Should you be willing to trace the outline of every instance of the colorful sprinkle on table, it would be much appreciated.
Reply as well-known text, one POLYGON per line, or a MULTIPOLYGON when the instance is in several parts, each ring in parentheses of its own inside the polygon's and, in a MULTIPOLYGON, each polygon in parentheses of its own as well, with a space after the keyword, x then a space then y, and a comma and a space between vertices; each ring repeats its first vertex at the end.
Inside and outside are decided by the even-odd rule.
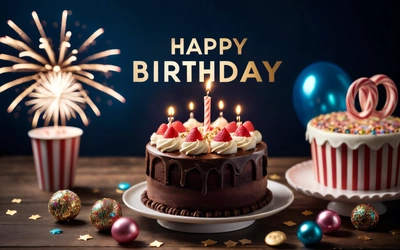
POLYGON ((54 235, 55 234, 60 234, 64 231, 63 230, 56 228, 54 229, 49 231, 50 233, 54 235))
POLYGON ((204 241, 201 241, 202 244, 204 244, 204 246, 211 246, 216 244, 218 242, 210 239, 208 239, 204 241))
POLYGON ((41 218, 42 217, 38 214, 34 215, 31 215, 28 219, 32 220, 36 220, 41 218))
POLYGON ((297 225, 295 222, 291 221, 287 221, 282 224, 289 226, 290 227, 297 225))
POLYGON ((282 177, 276 174, 273 174, 268 177, 272 180, 280 180, 281 178, 282 177))
POLYGON ((10 202, 14 203, 18 203, 18 204, 22 202, 22 199, 15 198, 10 202))
POLYGON ((305 215, 303 216, 308 216, 313 214, 313 212, 308 210, 304 210, 301 214, 305 215))
POLYGON ((163 244, 164 246, 164 242, 161 242, 156 240, 152 242, 148 245, 151 247, 157 247, 158 248, 162 246, 163 244))
POLYGON ((10 210, 8 209, 6 213, 8 215, 12 216, 18 212, 15 210, 10 210))
POLYGON ((233 248, 239 243, 231 240, 229 240, 223 243, 228 247, 226 248, 233 248))
POLYGON ((356 239, 360 240, 367 241, 372 239, 367 236, 363 235, 364 236, 358 236, 358 238, 356 239))
POLYGON ((238 241, 243 245, 252 244, 253 244, 252 240, 250 240, 245 238, 238 241))
POLYGON ((125 191, 126 190, 129 188, 130 188, 131 185, 127 182, 120 182, 118 185, 118 189, 125 191))
POLYGON ((90 239, 93 239, 93 237, 88 234, 84 234, 86 235, 79 235, 81 236, 77 239, 79 240, 86 241, 90 239))

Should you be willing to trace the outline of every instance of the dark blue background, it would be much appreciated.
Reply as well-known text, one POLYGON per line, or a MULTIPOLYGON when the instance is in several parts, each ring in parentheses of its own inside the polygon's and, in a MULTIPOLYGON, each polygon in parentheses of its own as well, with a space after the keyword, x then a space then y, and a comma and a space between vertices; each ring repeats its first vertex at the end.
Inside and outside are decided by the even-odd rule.
MULTIPOLYGON (((81 155, 144 155, 144 148, 152 132, 156 130, 159 124, 166 121, 166 109, 170 104, 176 107, 176 120, 186 121, 189 113, 187 105, 190 100, 196 103, 195 116, 202 121, 202 100, 204 93, 204 84, 199 82, 196 73, 192 83, 185 83, 186 74, 182 67, 179 76, 183 82, 133 83, 132 61, 137 60, 145 61, 149 64, 156 60, 162 62, 168 60, 179 62, 186 60, 207 62, 225 60, 232 61, 238 66, 239 76, 236 82, 214 84, 211 94, 213 98, 213 121, 218 115, 217 101, 221 99, 226 102, 225 117, 229 120, 235 119, 234 108, 237 103, 243 104, 243 120, 251 120, 269 146, 269 155, 274 156, 288 156, 309 155, 309 147, 304 138, 305 131, 296 116, 292 103, 292 89, 297 76, 306 66, 318 61, 330 61, 342 67, 353 80, 378 73, 388 74, 394 81, 400 82, 398 34, 400 30, 399 10, 393 1, 378 1, 368 4, 364 1, 169 1, 106 1, 92 0, 70 1, 31 1, 13 0, 0 8, 0 36, 18 37, 5 22, 10 19, 20 26, 31 38, 38 39, 38 32, 32 22, 31 11, 37 11, 40 18, 47 21, 46 31, 49 37, 59 38, 59 30, 52 26, 52 22, 60 22, 63 9, 73 10, 73 15, 69 16, 67 30, 72 30, 74 39, 70 41, 76 47, 83 41, 78 34, 85 38, 102 26, 106 31, 88 51, 92 53, 111 48, 121 48, 121 55, 111 57, 106 61, 122 68, 122 73, 115 73, 105 82, 125 97, 128 102, 124 104, 87 86, 92 98, 100 97, 101 101, 97 103, 102 113, 98 118, 90 110, 86 112, 92 123, 86 128, 80 120, 74 120, 67 125, 82 127, 84 131, 81 147, 81 155), (193 37, 200 41, 205 37, 216 38, 249 38, 240 57, 233 50, 222 56, 214 52, 207 56, 189 56, 171 55, 170 40, 174 38, 184 38, 187 45, 193 37), (255 61, 263 78, 264 83, 257 83, 254 79, 242 84, 238 81, 248 61, 255 61), (278 60, 284 61, 276 74, 276 81, 269 84, 267 73, 260 62, 268 60, 271 64, 278 60), (74 21, 79 21, 81 25, 75 26, 74 21), (82 29, 82 24, 87 25, 87 29, 82 29), (106 104, 110 99, 113 105, 106 104)), ((30 142, 27 133, 31 126, 28 120, 27 108, 22 102, 19 109, 10 114, 5 109, 18 94, 14 88, 0 94, 0 154, 31 154, 30 142)), ((0 85, 16 78, 14 74, 1 74, 0 85)), ((0 53, 16 53, 5 45, 0 44, 0 53)), ((104 76, 97 74, 96 79, 103 83, 104 76)), ((10 65, 0 61, 0 66, 10 65)), ((160 71, 160 82, 164 78, 160 71)), ((394 114, 399 116, 399 108, 394 114)))

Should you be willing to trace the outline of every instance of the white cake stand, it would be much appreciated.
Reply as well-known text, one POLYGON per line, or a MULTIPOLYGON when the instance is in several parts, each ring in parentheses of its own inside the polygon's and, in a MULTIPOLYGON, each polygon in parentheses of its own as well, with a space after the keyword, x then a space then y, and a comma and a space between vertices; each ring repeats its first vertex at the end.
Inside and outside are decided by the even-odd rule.
POLYGON ((158 212, 147 207, 141 202, 141 195, 147 188, 146 182, 143 182, 136 185, 125 191, 122 198, 127 207, 146 217, 156 219, 159 225, 165 228, 176 231, 195 233, 218 233, 234 231, 245 228, 253 224, 255 220, 271 216, 281 211, 287 207, 293 202, 294 198, 293 192, 289 188, 282 184, 268 180, 268 189, 270 189, 273 194, 273 198, 269 204, 265 207, 252 213, 246 215, 240 216, 213 218, 191 217, 166 214, 158 212))
POLYGON ((310 160, 295 165, 286 171, 285 177, 288 182, 294 189, 307 195, 330 201, 328 204, 327 208, 332 210, 343 216, 351 217, 351 212, 359 203, 367 203, 373 206, 379 214, 384 214, 387 210, 386 206, 381 202, 386 201, 395 200, 400 198, 400 187, 383 190, 367 191, 356 191, 344 190, 329 188, 320 184, 315 180, 313 170, 313 162, 310 160))

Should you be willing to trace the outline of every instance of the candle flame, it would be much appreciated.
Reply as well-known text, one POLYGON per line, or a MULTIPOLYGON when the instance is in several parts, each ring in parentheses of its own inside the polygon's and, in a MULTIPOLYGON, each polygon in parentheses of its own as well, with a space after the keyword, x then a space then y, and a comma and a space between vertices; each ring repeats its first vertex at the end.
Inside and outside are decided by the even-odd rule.
POLYGON ((223 110, 224 106, 224 104, 222 100, 220 101, 219 102, 219 109, 222 110, 223 110))
POLYGON ((241 112, 241 106, 239 105, 237 105, 236 110, 236 114, 239 116, 241 112))
POLYGON ((194 110, 194 106, 193 102, 190 102, 189 105, 189 110, 192 111, 194 110))
POLYGON ((173 115, 174 117, 174 109, 171 105, 168 110, 168 116, 172 117, 173 115))
POLYGON ((208 80, 206 84, 206 89, 207 93, 210 92, 211 86, 211 80, 208 80))

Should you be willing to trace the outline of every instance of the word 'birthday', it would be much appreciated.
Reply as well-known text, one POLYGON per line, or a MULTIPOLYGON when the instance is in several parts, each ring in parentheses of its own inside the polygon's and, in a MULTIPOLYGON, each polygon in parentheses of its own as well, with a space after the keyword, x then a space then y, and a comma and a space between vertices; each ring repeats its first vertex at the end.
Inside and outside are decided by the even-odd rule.
MULTIPOLYGON (((237 81, 240 77, 240 82, 245 82, 249 79, 254 79, 258 82, 265 82, 260 73, 263 69, 268 76, 268 82, 275 82, 275 75, 283 61, 276 61, 271 64, 269 61, 262 61, 258 63, 254 61, 247 61, 246 67, 240 71, 234 62, 226 60, 214 61, 200 61, 184 60, 179 62, 175 61, 154 61, 150 64, 144 61, 133 61, 133 82, 144 82, 148 81, 157 82, 162 78, 163 82, 167 82, 171 81, 177 82, 181 82, 182 78, 187 82, 193 82, 193 72, 198 71, 198 82, 204 82, 205 77, 208 77, 211 81, 215 81, 216 75, 216 70, 218 70, 219 82, 228 82, 237 81), (186 77, 181 77, 183 73, 186 73, 186 77), (152 79, 149 73, 152 72, 152 79), (160 78, 160 70, 162 75, 160 78)), ((240 56, 244 51, 244 47, 248 39, 244 38, 240 40, 236 38, 231 39, 227 38, 219 38, 218 40, 213 38, 204 38, 202 47, 196 38, 192 38, 187 44, 184 38, 177 39, 171 38, 171 55, 189 56, 193 55, 200 56, 206 56, 213 52, 218 52, 221 57, 229 50, 235 51, 235 54, 240 56)))

